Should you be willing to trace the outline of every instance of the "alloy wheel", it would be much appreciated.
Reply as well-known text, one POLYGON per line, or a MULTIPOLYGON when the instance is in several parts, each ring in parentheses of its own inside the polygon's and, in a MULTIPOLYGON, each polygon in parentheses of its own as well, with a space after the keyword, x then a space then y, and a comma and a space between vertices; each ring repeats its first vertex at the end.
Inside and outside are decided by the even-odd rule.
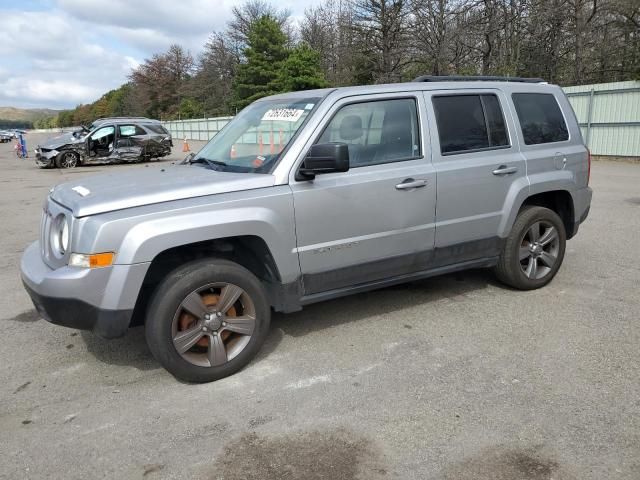
POLYGON ((528 278, 533 279, 540 279, 544 277, 550 272, 557 261, 560 248, 560 240, 557 229, 550 223, 543 221, 537 221, 530 226, 526 231, 520 243, 519 258, 521 269, 528 278))
POLYGON ((70 152, 67 152, 62 155, 60 164, 62 168, 72 168, 76 167, 77 163, 77 159, 76 155, 70 152))
POLYGON ((233 284, 220 282, 206 285, 192 292, 180 303, 172 322, 172 333, 173 345, 178 353, 191 364, 204 367, 215 367, 223 365, 238 355, 248 344, 254 332, 256 321, 256 312, 253 300, 243 289, 233 284))

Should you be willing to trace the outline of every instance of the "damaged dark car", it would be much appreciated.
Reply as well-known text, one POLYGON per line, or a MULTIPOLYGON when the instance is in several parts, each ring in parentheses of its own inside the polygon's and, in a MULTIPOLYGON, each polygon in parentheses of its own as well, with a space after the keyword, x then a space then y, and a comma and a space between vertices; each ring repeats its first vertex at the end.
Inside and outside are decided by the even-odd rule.
POLYGON ((41 168, 72 168, 82 165, 148 161, 170 155, 173 144, 171 134, 163 127, 159 121, 146 118, 117 117, 97 119, 89 126, 59 136, 51 139, 36 148, 36 165, 41 168))

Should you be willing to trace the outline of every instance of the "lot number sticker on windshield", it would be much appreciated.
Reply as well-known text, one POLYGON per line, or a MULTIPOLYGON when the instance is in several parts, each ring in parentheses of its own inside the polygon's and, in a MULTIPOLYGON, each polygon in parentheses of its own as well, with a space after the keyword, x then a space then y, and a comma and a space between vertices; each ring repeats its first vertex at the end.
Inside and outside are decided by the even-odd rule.
POLYGON ((261 120, 285 121, 290 122, 295 122, 300 119, 305 110, 299 109, 295 109, 281 108, 279 109, 271 109, 266 112, 261 120))

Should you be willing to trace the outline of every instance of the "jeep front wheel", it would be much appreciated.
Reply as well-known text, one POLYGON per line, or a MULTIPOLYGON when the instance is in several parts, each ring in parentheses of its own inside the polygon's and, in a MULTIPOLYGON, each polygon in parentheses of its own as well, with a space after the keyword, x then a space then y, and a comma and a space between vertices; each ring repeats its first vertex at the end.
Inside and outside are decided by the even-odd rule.
POLYGON ((542 287, 551 281, 561 266, 564 256, 566 244, 566 231, 563 223, 559 216, 552 210, 537 206, 531 206, 524 209, 520 212, 505 243, 495 270, 498 279, 509 286, 522 290, 529 290, 542 287))
POLYGON ((179 379, 192 382, 209 382, 231 375, 246 365, 258 352, 268 333, 270 318, 270 307, 262 284, 253 274, 238 264, 223 259, 207 259, 189 263, 171 272, 158 287, 152 298, 145 322, 146 339, 153 356, 172 374, 179 379))

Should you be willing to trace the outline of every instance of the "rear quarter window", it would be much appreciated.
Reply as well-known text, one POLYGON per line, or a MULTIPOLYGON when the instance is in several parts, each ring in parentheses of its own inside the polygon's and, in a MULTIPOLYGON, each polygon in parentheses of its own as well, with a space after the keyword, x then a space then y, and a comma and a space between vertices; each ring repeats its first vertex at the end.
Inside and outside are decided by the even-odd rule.
POLYGON ((168 135, 169 133, 168 132, 162 125, 158 124, 144 124, 144 127, 151 132, 158 134, 168 135))
POLYGON ((529 145, 533 145, 565 141, 569 139, 569 135, 566 123, 555 97, 551 94, 529 93, 513 93, 512 97, 522 132, 525 144, 529 145))

